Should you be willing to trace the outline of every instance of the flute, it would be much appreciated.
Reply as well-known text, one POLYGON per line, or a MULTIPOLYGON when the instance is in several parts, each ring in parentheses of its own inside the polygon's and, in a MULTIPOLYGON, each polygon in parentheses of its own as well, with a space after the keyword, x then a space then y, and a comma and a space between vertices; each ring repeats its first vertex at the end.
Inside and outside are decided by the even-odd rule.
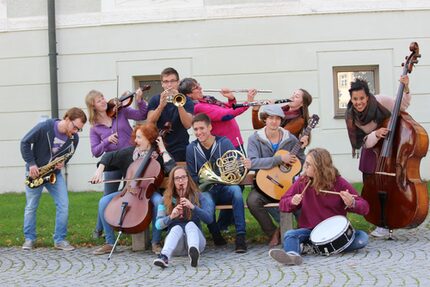
POLYGON ((282 100, 277 100, 272 103, 271 101, 267 100, 261 100, 250 102, 238 104, 234 104, 232 105, 233 109, 235 109, 241 107, 259 106, 263 105, 276 104, 292 102, 292 100, 288 99, 280 99, 282 100))
MULTIPOLYGON (((230 92, 246 93, 251 89, 231 89, 230 92)), ((203 92, 220 92, 223 90, 217 89, 204 89, 203 92)), ((256 90, 257 93, 272 93, 272 90, 256 90)))

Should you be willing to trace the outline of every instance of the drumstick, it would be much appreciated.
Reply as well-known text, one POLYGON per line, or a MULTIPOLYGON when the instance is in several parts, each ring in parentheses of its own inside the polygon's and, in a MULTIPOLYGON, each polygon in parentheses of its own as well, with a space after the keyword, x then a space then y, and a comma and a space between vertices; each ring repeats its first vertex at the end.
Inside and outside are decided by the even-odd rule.
POLYGON ((299 194, 302 195, 303 195, 309 186, 311 182, 310 178, 309 180, 303 191, 299 194))
MULTIPOLYGON (((330 194, 339 195, 340 197, 340 192, 331 191, 325 190, 319 190, 320 192, 330 194)), ((357 195, 351 194, 349 194, 353 197, 358 197, 357 195)))

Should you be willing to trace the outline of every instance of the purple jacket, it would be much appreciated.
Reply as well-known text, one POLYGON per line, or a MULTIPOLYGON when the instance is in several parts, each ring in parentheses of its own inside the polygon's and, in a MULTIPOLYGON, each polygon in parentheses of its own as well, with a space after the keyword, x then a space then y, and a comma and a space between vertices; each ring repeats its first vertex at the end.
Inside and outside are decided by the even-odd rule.
POLYGON ((91 127, 90 132, 91 151, 94 157, 99 157, 106 152, 118 150, 132 145, 131 140, 132 129, 127 119, 140 120, 146 120, 148 110, 146 102, 143 100, 138 103, 139 110, 128 107, 120 109, 118 113, 118 117, 113 119, 111 128, 101 124, 97 124, 91 127), (118 135, 119 141, 116 145, 108 141, 109 136, 117 131, 118 127, 118 135))
MULTIPOLYGON (((355 199, 355 206, 349 210, 349 208, 345 209, 345 205, 341 197, 338 195, 322 193, 317 194, 314 188, 310 186, 308 188, 304 193, 303 199, 300 204, 296 206, 291 203, 293 195, 301 193, 307 184, 302 180, 297 180, 282 197, 279 204, 280 211, 285 212, 292 212, 301 208, 301 211, 298 222, 298 227, 301 228, 313 229, 317 225, 324 220, 335 215, 341 215, 346 216, 347 212, 348 211, 363 215, 367 214, 369 210, 369 205, 367 201, 358 196, 355 199)), ((334 185, 332 191, 338 192, 347 190, 354 195, 359 195, 350 183, 340 176, 338 176, 334 185)))

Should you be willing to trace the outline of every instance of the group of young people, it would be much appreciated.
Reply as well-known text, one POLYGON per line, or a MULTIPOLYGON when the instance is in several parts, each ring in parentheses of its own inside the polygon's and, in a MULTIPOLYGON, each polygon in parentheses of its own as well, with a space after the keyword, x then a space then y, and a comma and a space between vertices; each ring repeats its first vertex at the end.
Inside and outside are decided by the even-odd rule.
MULTIPOLYGON (((191 266, 196 267, 206 244, 201 222, 206 223, 216 246, 225 245, 226 241, 220 231, 233 222, 236 230, 235 253, 247 252, 244 202, 241 186, 236 184, 214 183, 202 192, 199 188, 199 170, 209 161, 213 166, 226 152, 236 149, 242 151, 244 142, 235 118, 246 111, 248 107, 234 109, 235 97, 229 89, 222 89, 221 94, 229 100, 225 103, 213 97, 204 96, 201 85, 193 78, 186 78, 180 81, 178 72, 172 68, 165 68, 161 74, 162 93, 151 98, 148 104, 143 100, 143 92, 140 88, 135 91, 137 108, 125 107, 118 110, 114 118, 107 115, 107 102, 102 93, 94 90, 89 92, 85 99, 89 116, 91 151, 94 157, 100 158, 91 182, 98 183, 108 180, 124 178, 130 165, 137 160, 148 156, 158 161, 169 181, 165 190, 158 189, 151 195, 152 211, 152 249, 158 256, 154 261, 155 265, 165 268, 173 255, 189 255, 191 266), (221 214, 217 223, 215 216, 215 206, 219 204, 229 204, 233 206, 231 213, 221 214), (186 101, 180 105, 173 104, 168 98, 179 93, 185 95, 186 101), (129 119, 146 122, 131 128, 129 119), (172 128, 161 138, 158 131, 164 129, 166 125, 172 128), (189 142, 188 128, 193 130, 196 140, 189 142), (162 230, 168 230, 162 247, 162 230), (187 166, 177 166, 176 162, 185 162, 187 166)), ((250 170, 270 170, 281 165, 293 165, 298 162, 303 166, 303 171, 279 201, 279 208, 265 208, 265 204, 276 202, 255 184, 246 200, 249 209, 267 236, 270 248, 280 244, 282 235, 284 240, 282 249, 271 249, 269 253, 272 258, 284 264, 302 264, 303 244, 310 244, 310 232, 322 221, 332 216, 353 212, 364 215, 369 211, 369 205, 340 174, 333 164, 330 154, 325 148, 314 148, 305 153, 305 149, 310 141, 309 135, 303 133, 308 126, 311 96, 305 89, 297 89, 292 95, 288 104, 282 107, 274 104, 252 107, 252 121, 255 131, 248 139, 247 154, 239 160, 250 170), (279 220, 279 211, 295 213, 299 228, 280 235, 279 220), (337 194, 322 193, 321 190, 330 190, 337 194), (288 151, 279 155, 278 151, 288 151)), ((76 149, 79 139, 78 133, 87 121, 85 113, 81 109, 73 108, 66 112, 63 120, 51 119, 39 124, 30 130, 21 141, 21 150, 26 166, 26 173, 33 178, 37 178, 42 167, 48 165, 55 158, 76 149)), ((393 98, 372 95, 365 81, 358 79, 351 84, 350 94, 351 98, 346 114, 346 124, 353 149, 370 148, 387 136, 388 130, 381 125, 389 117, 393 98)), ((29 250, 33 248, 36 240, 36 211, 42 190, 45 186, 56 203, 56 224, 54 236, 55 247, 64 250, 74 250, 73 246, 65 239, 67 232, 68 206, 67 188, 60 171, 68 159, 55 166, 56 183, 47 182, 36 188, 26 187, 26 203, 24 219, 24 233, 25 241, 22 248, 29 250)), ((93 236, 100 237, 104 232, 105 244, 94 251, 96 255, 110 253, 114 245, 114 231, 104 217, 104 213, 111 200, 120 193, 131 192, 131 188, 126 183, 121 190, 118 183, 104 183, 104 195, 99 202, 98 217, 93 236)), ((345 251, 355 250, 366 246, 369 236, 364 232, 357 229, 354 241, 345 251)), ((405 76, 400 79, 405 86, 404 109, 409 104, 409 78, 405 76)), ((257 90, 249 89, 246 100, 253 103, 257 90)))

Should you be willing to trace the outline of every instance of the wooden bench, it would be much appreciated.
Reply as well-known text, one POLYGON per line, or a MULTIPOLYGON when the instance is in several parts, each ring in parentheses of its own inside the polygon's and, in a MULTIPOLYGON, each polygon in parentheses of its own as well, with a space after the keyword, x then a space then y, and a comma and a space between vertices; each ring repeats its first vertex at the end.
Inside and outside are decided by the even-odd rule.
MULTIPOLYGON (((149 228, 144 231, 140 233, 136 234, 132 234, 132 251, 138 251, 148 249, 151 247, 150 240, 149 228)), ((286 231, 293 228, 293 217, 291 213, 280 212, 280 224, 281 240, 283 243, 283 236, 286 231)), ((254 182, 255 173, 251 170, 242 181, 239 185, 244 186, 252 186, 254 182)), ((216 205, 216 210, 222 210, 233 209, 232 205, 216 205)), ((270 203, 263 206, 267 208, 274 207, 279 207, 279 203, 270 203)), ((165 189, 168 182, 168 178, 166 177, 160 187, 165 189)), ((186 162, 178 162, 177 165, 186 166, 186 162)), ((244 208, 248 208, 246 204, 244 208)))

